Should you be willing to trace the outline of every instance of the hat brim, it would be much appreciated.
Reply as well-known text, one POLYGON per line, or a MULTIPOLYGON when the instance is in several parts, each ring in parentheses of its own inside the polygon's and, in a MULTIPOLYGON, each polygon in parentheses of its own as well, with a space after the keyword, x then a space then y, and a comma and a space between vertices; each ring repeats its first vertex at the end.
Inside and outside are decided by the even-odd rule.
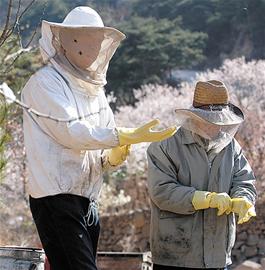
POLYGON ((105 31, 110 32, 114 32, 119 38, 119 40, 122 40, 126 38, 126 35, 120 31, 112 27, 105 27, 107 26, 99 27, 83 25, 70 25, 62 23, 48 22, 50 21, 43 20, 42 22, 43 24, 47 24, 52 27, 65 28, 78 29, 82 28, 89 29, 93 29, 105 31))
POLYGON ((197 108, 185 109, 176 109, 175 112, 179 115, 177 116, 182 117, 194 119, 199 121, 204 122, 207 124, 212 124, 218 126, 230 126, 237 125, 241 124, 244 120, 244 115, 240 108, 230 103, 229 106, 230 111, 231 115, 231 119, 226 121, 220 122, 211 121, 205 117, 202 117, 202 116, 198 114, 198 110, 195 109, 197 108))

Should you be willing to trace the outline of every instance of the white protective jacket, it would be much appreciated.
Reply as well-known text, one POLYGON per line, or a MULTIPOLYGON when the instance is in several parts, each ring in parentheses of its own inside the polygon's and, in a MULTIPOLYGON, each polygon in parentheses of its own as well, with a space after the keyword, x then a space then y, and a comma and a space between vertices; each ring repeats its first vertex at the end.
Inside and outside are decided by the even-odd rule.
MULTIPOLYGON (((23 114, 24 136, 29 172, 29 180, 28 187, 29 193, 32 197, 36 198, 63 193, 77 194, 97 201, 102 185, 102 165, 101 163, 102 149, 114 147, 119 145, 118 135, 115 126, 113 115, 108 103, 103 89, 97 91, 95 95, 62 68, 52 58, 48 65, 47 65, 35 73, 29 80, 22 91, 22 101, 34 109, 40 112, 54 117, 67 119, 78 118, 78 120, 70 122, 57 122, 47 118, 38 117, 26 111, 23 114)), ((42 54, 45 60, 54 54, 54 49, 52 45, 52 35, 48 25, 42 27, 42 38, 40 42, 42 54)))

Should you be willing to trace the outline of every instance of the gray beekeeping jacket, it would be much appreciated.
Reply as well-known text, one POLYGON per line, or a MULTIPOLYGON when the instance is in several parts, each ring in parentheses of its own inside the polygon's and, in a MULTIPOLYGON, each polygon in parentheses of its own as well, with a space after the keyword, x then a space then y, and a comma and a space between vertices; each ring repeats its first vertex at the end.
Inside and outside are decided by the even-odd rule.
POLYGON ((217 209, 210 209, 195 211, 191 201, 196 190, 215 192, 226 192, 232 197, 245 197, 255 204, 256 190, 254 186, 255 178, 253 172, 238 143, 235 139, 219 153, 210 164, 205 150, 195 142, 191 133, 181 127, 174 136, 164 141, 151 144, 148 149, 148 187, 151 199, 151 247, 153 262, 157 264, 181 267, 200 268, 221 268, 231 264, 231 250, 234 244, 236 227, 234 214, 217 216, 217 209))

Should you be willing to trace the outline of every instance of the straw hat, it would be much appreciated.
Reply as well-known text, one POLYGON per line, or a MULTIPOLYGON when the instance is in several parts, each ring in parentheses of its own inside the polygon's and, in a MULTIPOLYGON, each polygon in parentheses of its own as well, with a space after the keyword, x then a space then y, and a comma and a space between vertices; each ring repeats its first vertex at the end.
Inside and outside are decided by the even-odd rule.
POLYGON ((227 89, 223 82, 215 80, 211 80, 211 81, 202 82, 202 81, 197 82, 194 93, 193 103, 193 107, 197 108, 199 107, 213 105, 228 105, 229 103, 229 94, 227 89))
POLYGON ((210 123, 218 125, 236 125, 242 123, 244 120, 244 115, 240 108, 230 103, 230 99, 228 90, 224 83, 220 81, 216 80, 210 80, 205 82, 201 81, 198 81, 195 88, 193 100, 193 107, 189 109, 177 109, 176 112, 180 118, 192 118, 197 120, 202 119, 210 123))

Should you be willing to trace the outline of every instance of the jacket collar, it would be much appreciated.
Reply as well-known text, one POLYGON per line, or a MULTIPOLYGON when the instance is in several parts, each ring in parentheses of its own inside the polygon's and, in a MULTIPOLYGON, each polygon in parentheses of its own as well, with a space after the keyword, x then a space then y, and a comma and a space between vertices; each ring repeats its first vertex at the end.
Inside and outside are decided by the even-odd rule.
POLYGON ((192 135, 191 131, 187 130, 182 127, 180 128, 181 136, 181 140, 182 144, 189 144, 196 143, 192 135))

